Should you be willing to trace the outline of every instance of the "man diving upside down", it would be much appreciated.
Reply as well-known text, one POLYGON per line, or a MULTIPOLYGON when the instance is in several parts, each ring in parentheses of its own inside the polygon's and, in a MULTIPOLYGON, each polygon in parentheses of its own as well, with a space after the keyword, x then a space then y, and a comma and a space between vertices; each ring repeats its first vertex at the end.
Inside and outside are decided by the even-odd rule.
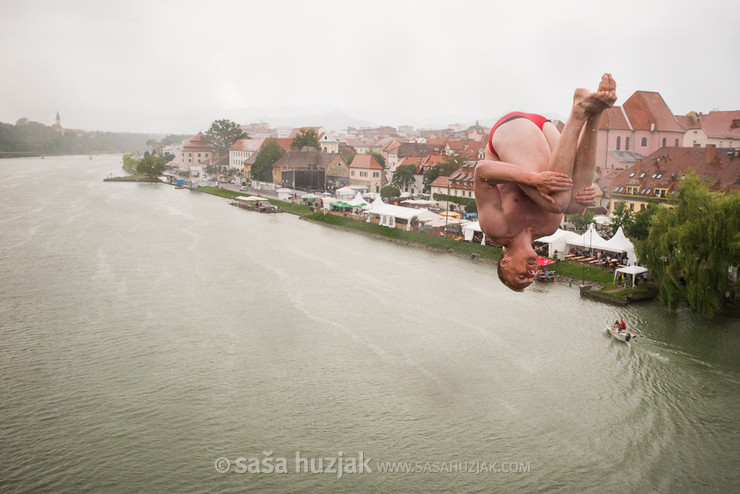
POLYGON ((532 247, 532 240, 555 233, 565 214, 582 213, 595 197, 594 177, 598 126, 602 112, 616 101, 616 84, 610 74, 604 74, 596 92, 580 89, 575 90, 572 108, 562 133, 543 116, 517 112, 503 116, 491 129, 485 160, 479 161, 475 169, 474 188, 481 230, 490 238, 505 248, 498 266, 499 278, 512 290, 521 291, 534 281, 538 257, 532 247))

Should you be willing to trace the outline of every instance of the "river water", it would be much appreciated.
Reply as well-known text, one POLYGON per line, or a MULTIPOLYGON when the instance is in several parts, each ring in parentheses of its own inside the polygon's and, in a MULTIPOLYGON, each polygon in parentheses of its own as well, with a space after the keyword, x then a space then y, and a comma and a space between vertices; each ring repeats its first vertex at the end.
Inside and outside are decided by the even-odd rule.
POLYGON ((726 319, 704 321, 683 310, 672 314, 656 303, 618 308, 579 298, 576 287, 535 285, 522 295, 502 287, 490 265, 398 245, 305 222, 290 214, 262 215, 229 206, 226 200, 164 185, 102 182, 105 176, 121 174, 121 156, 0 159, 0 282, 0 492, 513 492, 730 492, 740 485, 740 322, 726 319), (603 326, 621 315, 641 334, 631 347, 605 336, 603 326))

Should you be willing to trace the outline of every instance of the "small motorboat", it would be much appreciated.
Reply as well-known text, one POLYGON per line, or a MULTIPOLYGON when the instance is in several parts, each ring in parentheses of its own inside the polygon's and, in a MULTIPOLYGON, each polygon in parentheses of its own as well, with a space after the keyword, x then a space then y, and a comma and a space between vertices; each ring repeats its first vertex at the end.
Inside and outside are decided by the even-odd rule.
POLYGON ((607 326, 606 331, 616 340, 628 343, 632 341, 636 336, 635 334, 627 330, 622 329, 614 326, 607 326))

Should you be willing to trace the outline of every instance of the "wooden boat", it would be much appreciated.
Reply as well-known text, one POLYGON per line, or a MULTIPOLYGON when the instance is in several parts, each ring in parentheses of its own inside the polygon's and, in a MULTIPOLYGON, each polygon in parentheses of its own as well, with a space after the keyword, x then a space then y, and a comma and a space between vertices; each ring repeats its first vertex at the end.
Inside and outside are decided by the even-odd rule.
POLYGON ((619 341, 628 343, 633 340, 637 336, 635 334, 627 330, 618 329, 613 326, 607 326, 606 329, 613 338, 619 341))

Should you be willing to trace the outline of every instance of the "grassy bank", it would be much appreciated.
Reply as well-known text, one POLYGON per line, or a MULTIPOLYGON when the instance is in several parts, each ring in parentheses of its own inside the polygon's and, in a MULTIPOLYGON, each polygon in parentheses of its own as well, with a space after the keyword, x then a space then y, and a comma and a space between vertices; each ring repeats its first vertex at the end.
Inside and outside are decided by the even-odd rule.
POLYGON ((470 256, 477 253, 481 258, 491 260, 499 260, 502 249, 470 242, 458 241, 428 234, 386 227, 375 224, 335 215, 318 213, 303 215, 305 219, 361 232, 384 238, 425 247, 438 250, 451 251, 463 255, 470 256))
POLYGON ((160 182, 158 178, 153 178, 142 175, 129 175, 131 176, 115 177, 105 178, 104 181, 107 182, 143 182, 158 183, 160 182))
MULTIPOLYGON (((271 204, 275 205, 288 212, 300 215, 310 214, 310 209, 308 206, 301 204, 296 204, 289 202, 266 198, 271 204)), ((244 192, 235 191, 209 186, 202 186, 197 189, 199 191, 226 198, 231 199, 235 197, 245 195, 244 192)))
POLYGON ((553 265, 548 266, 551 271, 555 271, 556 274, 569 277, 575 279, 579 279, 598 283, 606 286, 613 283, 613 272, 606 270, 607 269, 566 261, 561 261, 553 265))
MULTIPOLYGON (((381 226, 377 224, 320 212, 311 213, 308 206, 272 199, 269 202, 290 213, 300 215, 303 219, 359 232, 404 243, 441 251, 447 251, 469 257, 475 254, 482 259, 496 261, 501 257, 501 249, 476 243, 455 240, 428 234, 381 226)), ((629 295, 649 292, 651 288, 647 286, 618 290, 613 281, 613 272, 605 269, 566 261, 561 261, 549 267, 558 274, 579 280, 597 283, 604 286, 601 291, 610 297, 626 299, 629 295)), ((197 188, 199 191, 230 199, 245 193, 215 187, 205 186, 197 188)))

